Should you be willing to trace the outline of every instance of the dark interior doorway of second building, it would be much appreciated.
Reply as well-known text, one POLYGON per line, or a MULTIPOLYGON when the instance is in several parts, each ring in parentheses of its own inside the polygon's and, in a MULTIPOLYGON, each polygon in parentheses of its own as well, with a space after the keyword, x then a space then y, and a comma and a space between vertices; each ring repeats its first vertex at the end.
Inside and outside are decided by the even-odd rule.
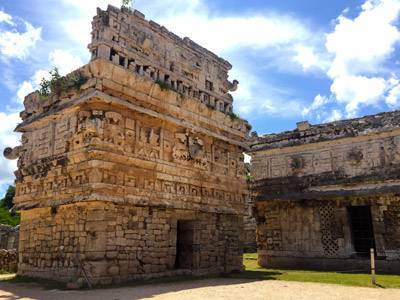
POLYGON ((351 225, 353 243, 356 254, 362 256, 369 256, 371 248, 375 249, 375 243, 373 227, 372 219, 371 210, 370 206, 352 206, 348 208, 351 225))
POLYGON ((185 220, 178 220, 177 225, 177 236, 176 251, 175 268, 180 269, 193 269, 194 247, 194 236, 195 232, 194 228, 195 226, 195 221, 185 220))

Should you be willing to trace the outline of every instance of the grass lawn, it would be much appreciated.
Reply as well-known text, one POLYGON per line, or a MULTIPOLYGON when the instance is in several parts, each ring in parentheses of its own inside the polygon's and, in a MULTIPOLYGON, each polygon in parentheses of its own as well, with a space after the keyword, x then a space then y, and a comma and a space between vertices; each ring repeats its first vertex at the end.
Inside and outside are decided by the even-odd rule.
MULTIPOLYGON (((257 254, 252 253, 250 254, 244 254, 244 263, 246 270, 242 273, 235 274, 233 277, 263 280, 276 280, 291 281, 306 282, 329 283, 355 286, 372 287, 370 274, 343 273, 329 272, 303 271, 293 270, 286 270, 268 269, 257 266, 257 254)), ((394 275, 377 275, 377 283, 379 287, 386 288, 400 288, 400 276, 394 275)))

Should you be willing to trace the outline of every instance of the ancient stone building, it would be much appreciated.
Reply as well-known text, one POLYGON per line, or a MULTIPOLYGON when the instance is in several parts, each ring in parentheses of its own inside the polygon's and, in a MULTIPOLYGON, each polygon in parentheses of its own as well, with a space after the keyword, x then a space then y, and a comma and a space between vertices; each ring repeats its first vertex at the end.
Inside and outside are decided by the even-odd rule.
POLYGON ((252 187, 256 202, 259 262, 262 266, 275 267, 327 269, 342 270, 360 270, 369 268, 369 248, 375 248, 377 263, 377 271, 382 272, 400 272, 400 111, 367 117, 312 126, 307 122, 299 123, 296 130, 261 137, 251 146, 254 183, 252 187))
POLYGON ((250 125, 232 114, 232 98, 228 92, 236 89, 237 81, 229 82, 227 73, 232 65, 186 38, 182 39, 154 22, 145 20, 144 15, 137 11, 131 12, 109 6, 105 12, 99 9, 93 21, 92 42, 89 46, 92 56, 91 62, 54 84, 51 94, 47 96, 36 92, 27 96, 24 102, 25 109, 21 114, 23 121, 16 130, 22 133, 22 145, 13 149, 5 149, 5 157, 12 159, 18 158, 15 204, 21 215, 18 274, 67 281, 76 280, 86 274, 92 283, 112 283, 136 278, 187 273, 216 273, 242 269, 243 225, 244 206, 247 192, 242 151, 246 150, 250 125))
POLYGON ((0 249, 10 250, 19 248, 18 247, 19 233, 19 226, 13 227, 8 225, 0 224, 0 249))

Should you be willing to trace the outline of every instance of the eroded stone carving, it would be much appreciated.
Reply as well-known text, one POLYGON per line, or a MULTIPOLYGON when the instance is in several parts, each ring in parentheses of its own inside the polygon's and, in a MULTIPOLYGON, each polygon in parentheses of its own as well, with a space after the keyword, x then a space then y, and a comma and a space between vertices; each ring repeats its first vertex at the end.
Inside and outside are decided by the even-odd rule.
POLYGON ((295 130, 257 138, 252 147, 252 168, 251 173, 254 179, 251 186, 258 218, 266 218, 257 226, 259 262, 265 266, 344 270, 353 268, 355 264, 362 265, 369 254, 370 248, 374 248, 378 256, 384 258, 379 267, 387 272, 398 272, 400 268, 400 248, 394 245, 400 245, 400 236, 396 227, 398 222, 393 221, 397 215, 400 187, 399 133, 400 123, 400 113, 396 111, 362 118, 317 125, 301 122, 295 130), (282 240, 273 237, 286 236, 282 240))
POLYGON ((64 281, 74 281, 82 276, 77 260, 89 271, 91 282, 99 284, 144 277, 174 274, 175 262, 180 259, 176 248, 182 222, 192 230, 190 249, 195 249, 183 260, 189 262, 181 268, 210 273, 242 269, 242 239, 244 204, 248 194, 242 156, 249 138, 249 124, 243 120, 228 115, 232 108, 232 98, 227 92, 237 87, 237 82, 229 83, 227 74, 230 64, 188 39, 181 39, 153 22, 147 22, 139 12, 128 13, 110 6, 106 11, 99 11, 93 22, 92 61, 78 70, 89 80, 79 88, 40 100, 36 92, 25 98, 25 111, 21 113, 23 121, 16 130, 23 133, 22 145, 4 152, 9 159, 18 159, 15 205, 21 212, 21 234, 19 274, 28 276, 49 278, 64 281))

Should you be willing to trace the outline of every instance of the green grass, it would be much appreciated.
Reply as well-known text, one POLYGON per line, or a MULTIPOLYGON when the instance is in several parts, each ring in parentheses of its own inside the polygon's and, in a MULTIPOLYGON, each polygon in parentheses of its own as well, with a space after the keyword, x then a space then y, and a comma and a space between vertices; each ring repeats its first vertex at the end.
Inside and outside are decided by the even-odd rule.
MULTIPOLYGON (((257 254, 252 253, 250 254, 244 254, 244 259, 245 271, 231 276, 236 278, 262 280, 276 280, 291 281, 306 282, 327 283, 345 285, 367 287, 374 287, 371 283, 371 278, 369 274, 349 273, 326 272, 291 270, 268 269, 258 266, 257 259, 257 254)), ((394 275, 377 275, 377 283, 379 287, 386 288, 400 288, 400 276, 394 275)))
POLYGON ((20 219, 18 215, 17 214, 13 215, 12 215, 4 205, 0 205, 0 224, 4 224, 12 226, 16 226, 19 225, 20 221, 20 219))

